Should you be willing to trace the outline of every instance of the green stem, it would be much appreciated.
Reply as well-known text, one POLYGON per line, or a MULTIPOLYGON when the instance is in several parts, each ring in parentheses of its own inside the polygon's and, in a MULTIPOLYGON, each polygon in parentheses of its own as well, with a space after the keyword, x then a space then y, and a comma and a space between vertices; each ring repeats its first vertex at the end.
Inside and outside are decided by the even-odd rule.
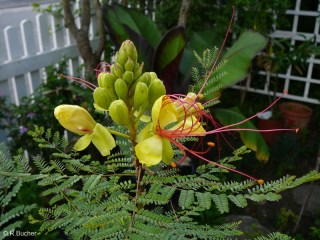
POLYGON ((132 139, 131 138, 129 135, 122 133, 116 131, 109 128, 108 127, 108 131, 112 134, 123 137, 128 139, 132 139))

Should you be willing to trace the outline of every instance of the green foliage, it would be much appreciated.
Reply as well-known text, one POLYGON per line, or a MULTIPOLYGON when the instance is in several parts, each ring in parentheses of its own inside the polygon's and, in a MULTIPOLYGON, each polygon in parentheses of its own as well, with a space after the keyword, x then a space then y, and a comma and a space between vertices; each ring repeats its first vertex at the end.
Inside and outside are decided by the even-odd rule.
POLYGON ((30 168, 26 159, 19 155, 12 157, 11 156, 8 149, 5 144, 1 143, 0 146, 0 173, 1 171, 0 180, 0 208, 1 212, 0 219, 0 233, 1 231, 0 239, 3 239, 7 236, 3 233, 13 231, 20 228, 26 222, 23 216, 29 213, 36 208, 36 204, 26 205, 23 204, 17 205, 14 204, 16 196, 22 188, 23 182, 20 176, 24 177, 28 175, 30 171, 30 168))
MULTIPOLYGON (((73 239, 89 238, 94 239, 148 239, 152 238, 159 239, 225 239, 242 234, 237 229, 238 223, 227 223, 220 225, 205 226, 197 224, 194 218, 204 211, 214 208, 218 210, 220 214, 228 213, 231 205, 239 207, 246 207, 249 201, 278 201, 281 197, 278 193, 309 181, 320 179, 320 173, 312 172, 300 178, 290 176, 258 186, 253 181, 247 180, 241 182, 225 181, 221 174, 228 176, 227 171, 210 164, 201 166, 195 174, 183 176, 179 174, 179 169, 159 169, 155 171, 146 171, 140 182, 136 182, 136 176, 129 151, 125 154, 108 156, 105 162, 96 161, 88 156, 81 156, 75 152, 65 152, 65 141, 58 133, 39 127, 30 133, 39 146, 52 152, 52 159, 49 163, 39 156, 32 159, 40 174, 29 175, 30 166, 19 157, 2 161, 1 176, 8 175, 16 184, 6 196, 2 198, 0 202, 6 202, 17 190, 23 181, 36 180, 38 184, 46 189, 41 195, 49 199, 48 208, 40 208, 38 217, 28 218, 33 223, 41 223, 39 234, 48 232, 58 229, 63 229, 65 234, 73 239), (143 192, 136 193, 137 184, 143 186, 143 192), (112 168, 107 166, 111 164, 112 168)), ((3 215, 8 221, 15 216, 30 210, 30 207, 17 206, 3 215)), ((224 164, 232 167, 233 162, 248 151, 244 148, 234 151, 234 156, 222 160, 224 164)), ((258 239, 280 239, 281 234, 272 235, 258 239)), ((8 177, 8 185, 13 186, 8 177)))
MULTIPOLYGON (((215 63, 218 56, 218 48, 212 50, 206 49, 201 57, 196 52, 195 55, 199 63, 199 68, 194 67, 192 73, 193 78, 195 82, 190 88, 190 92, 198 92, 206 80, 207 82, 202 91, 207 108, 218 103, 218 99, 221 93, 221 88, 226 86, 229 84, 225 81, 226 77, 228 80, 233 79, 232 81, 238 81, 241 74, 235 75, 228 79, 229 72, 225 72, 230 68, 229 61, 233 62, 232 66, 241 59, 248 59, 242 62, 250 62, 247 60, 253 57, 253 51, 246 52, 246 44, 244 40, 250 36, 253 37, 261 37, 258 35, 252 35, 249 33, 245 33, 239 42, 235 43, 234 47, 229 50, 226 54, 226 59, 216 64, 214 71, 210 75, 211 68, 215 63), (233 54, 240 54, 236 61, 235 60, 225 60, 233 54), (241 53, 236 51, 244 51, 241 53)), ((224 126, 226 126, 240 122, 245 121, 245 122, 239 125, 236 125, 232 128, 245 129, 255 129, 254 124, 250 121, 246 121, 246 118, 239 110, 234 108, 224 109, 214 108, 214 117, 224 126)), ((256 152, 257 159, 263 161, 267 161, 269 157, 269 150, 264 140, 259 132, 249 131, 239 131, 241 139, 247 147, 256 152)), ((246 67, 242 66, 240 71, 243 71, 246 67)), ((263 44, 264 40, 262 41, 257 45, 263 44)))

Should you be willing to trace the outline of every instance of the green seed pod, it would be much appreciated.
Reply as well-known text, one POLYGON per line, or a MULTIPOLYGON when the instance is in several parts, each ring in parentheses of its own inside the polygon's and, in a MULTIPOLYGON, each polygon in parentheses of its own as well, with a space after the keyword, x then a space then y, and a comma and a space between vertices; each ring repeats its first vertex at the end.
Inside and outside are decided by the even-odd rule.
POLYGON ((115 64, 111 65, 110 69, 111 73, 117 77, 117 78, 121 78, 124 72, 124 70, 122 66, 118 63, 113 63, 115 64))
POLYGON ((133 62, 137 62, 137 51, 135 46, 132 41, 128 40, 127 40, 123 42, 120 48, 120 49, 124 49, 126 53, 127 57, 130 57, 131 58, 133 62))
POLYGON ((148 91, 148 102, 150 107, 152 107, 155 101, 161 96, 166 94, 166 90, 164 85, 162 81, 159 79, 155 79, 151 84, 148 91))
POLYGON ((110 105, 113 100, 111 95, 109 93, 107 89, 99 87, 98 87, 94 90, 93 97, 94 97, 94 101, 96 108, 100 108, 105 110, 109 110, 108 109, 110 105))
POLYGON ((123 79, 120 78, 116 80, 115 85, 115 90, 118 97, 123 100, 126 101, 128 97, 128 87, 126 83, 123 79))
POLYGON ((126 82, 129 87, 133 81, 133 72, 129 71, 127 71, 122 75, 122 79, 126 82))
POLYGON ((125 71, 133 71, 134 70, 134 66, 135 66, 134 62, 129 58, 125 64, 124 67, 125 71))
POLYGON ((118 124, 119 125, 125 126, 128 125, 129 113, 128 107, 127 106, 123 100, 114 100, 110 105, 109 110, 109 114, 114 122, 118 124))
POLYGON ((145 83, 141 82, 138 82, 135 88, 134 99, 134 106, 136 109, 146 102, 148 99, 148 87, 145 83))
POLYGON ((134 75, 134 79, 136 79, 142 74, 142 70, 144 65, 143 61, 140 65, 137 63, 135 63, 135 66, 133 71, 134 75))
POLYGON ((120 64, 120 65, 124 66, 128 59, 128 57, 124 49, 122 48, 120 48, 118 52, 116 52, 115 58, 115 62, 120 64))

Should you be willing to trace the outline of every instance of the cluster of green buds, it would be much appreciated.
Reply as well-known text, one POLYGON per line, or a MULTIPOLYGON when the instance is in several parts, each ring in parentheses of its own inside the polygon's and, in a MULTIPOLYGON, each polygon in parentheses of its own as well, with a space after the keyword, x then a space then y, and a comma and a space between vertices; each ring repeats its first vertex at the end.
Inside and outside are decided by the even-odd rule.
POLYGON ((110 67, 110 72, 101 72, 98 76, 98 86, 94 91, 94 107, 99 110, 109 111, 109 115, 117 124, 126 126, 128 123, 129 115, 131 114, 140 117, 147 111, 150 110, 154 103, 158 98, 166 93, 164 84, 157 76, 155 72, 148 72, 142 73, 144 63, 138 64, 137 51, 134 45, 130 40, 126 40, 122 44, 119 50, 115 55, 114 62, 110 67))

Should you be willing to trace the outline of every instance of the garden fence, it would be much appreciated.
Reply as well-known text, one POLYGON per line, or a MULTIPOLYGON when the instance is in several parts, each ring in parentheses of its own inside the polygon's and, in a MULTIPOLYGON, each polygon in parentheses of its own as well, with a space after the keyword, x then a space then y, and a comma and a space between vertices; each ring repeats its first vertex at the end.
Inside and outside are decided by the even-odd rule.
MULTIPOLYGON (((9 101, 18 105, 21 98, 29 95, 33 93, 35 89, 41 82, 44 77, 44 68, 48 66, 56 64, 63 58, 69 59, 68 64, 69 74, 74 75, 82 62, 75 42, 67 29, 65 29, 61 18, 56 18, 50 15, 44 14, 37 14, 35 23, 30 20, 23 20, 18 27, 7 26, 3 31, 0 31, 0 94, 8 97, 9 101)), ((91 37, 93 46, 97 44, 97 39, 93 39, 95 28, 95 24, 91 24, 91 37)))
MULTIPOLYGON (((79 56, 79 52, 75 42, 68 30, 64 27, 63 20, 48 14, 38 13, 35 18, 35 21, 28 19, 21 21, 19 27, 8 26, 0 31, 0 96, 5 97, 9 103, 19 104, 22 97, 31 95, 37 87, 45 78, 45 67, 54 65, 59 63, 63 58, 67 60, 69 75, 78 75, 80 67, 83 61, 79 56)), ((96 23, 93 17, 90 32, 90 37, 93 49, 98 43, 96 36, 96 23)), ((6 141, 6 135, 4 131, 0 130, 0 141, 6 141)))

